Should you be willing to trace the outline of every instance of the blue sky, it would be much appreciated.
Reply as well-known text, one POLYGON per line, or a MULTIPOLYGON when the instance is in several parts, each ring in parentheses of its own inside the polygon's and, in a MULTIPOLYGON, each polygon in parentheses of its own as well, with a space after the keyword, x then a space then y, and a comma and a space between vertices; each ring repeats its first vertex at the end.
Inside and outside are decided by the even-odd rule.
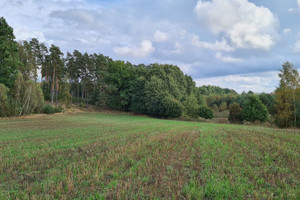
POLYGON ((26 40, 35 37, 49 45, 53 43, 61 47, 64 52, 76 49, 83 52, 100 53, 118 59, 129 61, 135 64, 143 63, 147 64, 157 62, 177 65, 187 74, 193 77, 198 86, 205 84, 216 85, 234 89, 239 92, 251 90, 255 92, 272 92, 278 84, 278 79, 277 75, 282 63, 286 61, 292 62, 296 67, 300 67, 300 0, 151 0, 91 0, 87 1, 79 0, 0 0, 0 15, 5 17, 10 25, 14 28, 17 40, 26 40))

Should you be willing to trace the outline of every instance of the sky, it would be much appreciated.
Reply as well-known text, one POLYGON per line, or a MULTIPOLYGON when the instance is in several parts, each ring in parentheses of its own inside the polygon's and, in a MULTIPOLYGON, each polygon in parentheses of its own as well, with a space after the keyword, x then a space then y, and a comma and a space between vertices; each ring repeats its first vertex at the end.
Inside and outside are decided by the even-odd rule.
POLYGON ((278 74, 282 64, 286 61, 293 63, 296 68, 300 69, 300 0, 150 0, 20 0, 0 0, 0 13, 13 28, 17 40, 28 40, 36 38, 48 45, 54 44, 58 46, 65 52, 72 52, 76 49, 82 52, 95 53, 101 53, 114 59, 128 61, 134 64, 145 64, 156 63, 177 65, 186 74, 190 75, 195 81, 197 86, 206 85, 214 85, 234 89, 240 93, 244 91, 265 92, 271 92, 275 90, 279 82, 278 74))

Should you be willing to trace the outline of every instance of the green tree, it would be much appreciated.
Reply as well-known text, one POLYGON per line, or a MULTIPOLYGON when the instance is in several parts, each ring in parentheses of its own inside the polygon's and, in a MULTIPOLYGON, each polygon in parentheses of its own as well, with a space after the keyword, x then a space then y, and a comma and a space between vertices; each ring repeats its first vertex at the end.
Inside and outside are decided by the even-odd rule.
POLYGON ((41 56, 41 47, 39 42, 38 39, 34 38, 32 38, 32 39, 29 43, 32 56, 33 73, 33 78, 36 83, 37 81, 39 67, 42 63, 41 56))
POLYGON ((9 107, 8 94, 9 90, 5 85, 0 83, 0 117, 3 117, 8 116, 9 112, 9 107))
POLYGON ((197 100, 194 94, 191 94, 186 100, 184 103, 185 110, 185 114, 190 117, 197 118, 198 116, 198 108, 199 108, 197 100))
POLYGON ((229 106, 229 115, 228 120, 233 123, 240 123, 242 120, 242 109, 238 103, 236 102, 235 102, 229 106))
POLYGON ((212 119, 213 117, 213 112, 210 108, 205 106, 201 106, 198 110, 198 115, 203 118, 208 119, 212 119))
POLYGON ((242 117, 243 120, 251 122, 259 121, 263 122, 267 120, 268 116, 268 112, 266 106, 262 103, 258 97, 254 95, 250 95, 247 100, 243 108, 242 117))
POLYGON ((265 106, 266 105, 267 108, 269 113, 273 115, 274 113, 274 107, 275 99, 275 95, 272 94, 262 93, 259 96, 259 98, 262 102, 265 106))
POLYGON ((275 101, 275 111, 276 123, 281 127, 287 127, 291 125, 292 124, 296 124, 297 122, 297 117, 296 113, 297 107, 297 103, 299 102, 300 98, 299 89, 300 91, 300 85, 299 80, 300 82, 299 74, 296 68, 294 68, 292 64, 288 62, 286 62, 282 65, 282 69, 281 69, 279 74, 280 80, 280 84, 278 88, 277 88, 275 92, 276 96, 275 101), (291 118, 293 121, 293 123, 291 123, 291 118))
POLYGON ((219 108, 217 104, 213 104, 212 108, 214 110, 212 111, 219 112, 219 108))
POLYGON ((227 103, 223 101, 220 105, 219 108, 220 111, 224 111, 227 110, 227 103))
POLYGON ((0 20, 0 82, 9 88, 12 88, 15 80, 16 78, 17 69, 20 63, 19 64, 18 53, 18 46, 16 42, 14 41, 15 37, 13 33, 13 28, 11 28, 3 17, 1 17, 0 20))
POLYGON ((61 57, 63 54, 60 50, 60 48, 54 45, 51 45, 50 50, 50 63, 49 63, 51 67, 50 69, 52 74, 51 75, 51 103, 53 106, 54 96, 56 97, 56 105, 57 103, 57 99, 59 87, 59 82, 63 76, 63 62, 61 57))

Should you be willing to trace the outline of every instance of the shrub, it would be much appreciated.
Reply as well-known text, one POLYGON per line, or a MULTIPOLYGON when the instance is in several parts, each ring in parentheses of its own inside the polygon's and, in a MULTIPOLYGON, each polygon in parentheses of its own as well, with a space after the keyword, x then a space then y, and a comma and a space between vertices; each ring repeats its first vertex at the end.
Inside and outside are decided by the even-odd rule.
POLYGON ((43 109, 43 113, 48 114, 54 114, 55 113, 54 109, 51 105, 47 104, 48 105, 45 105, 43 109))
POLYGON ((232 104, 229 107, 229 115, 228 120, 233 123, 240 123, 242 120, 242 108, 241 108, 239 103, 236 102, 232 104))
POLYGON ((163 95, 154 97, 152 98, 150 103, 148 106, 148 113, 153 116, 159 117, 170 118, 177 118, 181 116, 183 111, 183 107, 181 103, 177 100, 172 97, 168 94, 163 95))
POLYGON ((268 113, 267 108, 260 100, 257 96, 252 95, 250 96, 249 96, 243 108, 242 115, 242 120, 246 121, 253 122, 257 121, 264 122, 268 119, 268 113))
POLYGON ((208 108, 210 107, 203 106, 199 108, 198 113, 199 116, 206 119, 212 119, 213 117, 213 113, 212 109, 208 108))
POLYGON ((79 106, 83 108, 87 106, 86 105, 84 102, 80 102, 79 106))
POLYGON ((60 113, 64 112, 64 110, 62 106, 59 106, 54 108, 54 113, 60 113))

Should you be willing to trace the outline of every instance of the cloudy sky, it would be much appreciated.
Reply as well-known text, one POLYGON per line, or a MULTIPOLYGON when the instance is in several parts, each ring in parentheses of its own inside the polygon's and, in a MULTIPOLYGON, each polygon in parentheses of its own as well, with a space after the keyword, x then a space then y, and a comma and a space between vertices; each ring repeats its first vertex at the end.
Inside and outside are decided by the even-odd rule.
POLYGON ((135 64, 165 63, 177 65, 187 74, 193 77, 198 86, 205 84, 216 85, 235 89, 239 92, 251 90, 255 92, 272 92, 278 84, 277 75, 282 63, 286 61, 292 62, 296 67, 300 67, 300 0, 150 0, 20 0, 0 0, 0 16, 4 16, 8 22, 14 29, 17 40, 26 40, 34 37, 49 45, 53 43, 61 47, 64 52, 76 49, 82 52, 99 53, 118 59, 129 61, 135 64))

